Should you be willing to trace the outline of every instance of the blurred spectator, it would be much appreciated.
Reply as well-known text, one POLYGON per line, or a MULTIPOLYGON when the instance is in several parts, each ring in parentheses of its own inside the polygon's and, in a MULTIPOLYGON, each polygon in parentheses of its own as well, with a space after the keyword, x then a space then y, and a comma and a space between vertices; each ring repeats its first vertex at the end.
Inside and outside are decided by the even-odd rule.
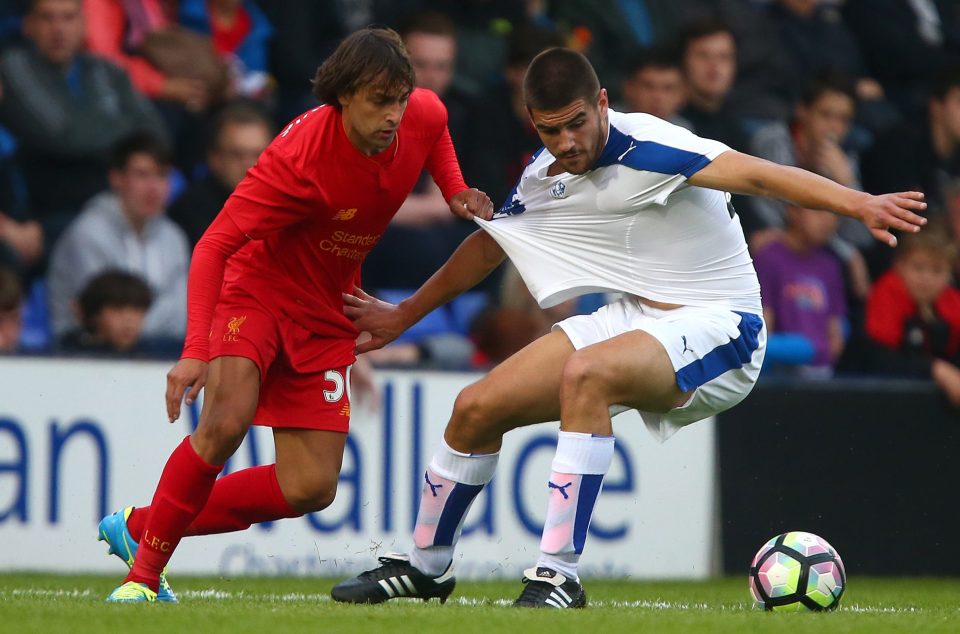
MULTIPOLYGON (((277 83, 277 98, 276 115, 279 122, 286 123, 304 111, 317 105, 311 90, 310 82, 319 66, 333 51, 342 39, 355 30, 374 24, 400 25, 404 17, 423 8, 422 0, 406 0, 402 3, 389 0, 306 1, 302 0, 270 0, 259 3, 278 36, 272 39, 269 55, 270 59, 268 66, 277 83)), ((444 2, 444 6, 457 7, 464 2, 444 2)))
POLYGON ((813 356, 809 363, 798 367, 801 376, 814 377, 829 376, 844 347, 843 323, 847 312, 842 271, 838 262, 825 247, 837 229, 837 216, 831 212, 787 206, 787 227, 781 239, 776 240, 754 254, 754 261, 761 287, 764 315, 770 337, 768 347, 776 352, 778 334, 800 335, 808 340, 813 350, 813 356))
POLYGON ((22 327, 23 293, 18 276, 8 268, 0 267, 0 355, 18 352, 22 327))
POLYGON ((442 13, 431 11, 413 15, 400 27, 400 32, 415 70, 417 86, 432 90, 440 97, 448 111, 448 124, 455 146, 462 141, 467 124, 467 113, 471 102, 470 98, 456 87, 454 83, 456 66, 458 58, 457 29, 454 23, 442 13))
POLYGON ((847 0, 843 7, 846 24, 857 37, 870 74, 882 84, 888 96, 909 116, 923 108, 929 83, 945 66, 960 63, 960 7, 955 0, 847 0))
POLYGON ((173 102, 193 112, 200 112, 223 97, 226 86, 226 67, 216 54, 210 39, 178 27, 175 3, 158 0, 83 0, 83 9, 88 20, 87 45, 90 50, 107 58, 128 72, 133 83, 141 92, 152 99, 173 102))
POLYGON ((627 96, 619 94, 622 87, 629 78, 629 73, 625 74, 623 64, 633 50, 661 45, 673 39, 689 7, 683 2, 666 2, 654 0, 569 0, 565 2, 550 2, 547 12, 560 30, 569 34, 567 45, 585 54, 591 61, 600 79, 602 85, 608 88, 615 102, 627 96))
MULTIPOLYGON (((363 266, 364 285, 374 289, 392 288, 401 289, 417 288, 442 266, 464 238, 477 228, 473 223, 461 220, 452 215, 439 189, 428 174, 424 171, 414 189, 397 212, 375 249, 368 256, 363 266), (417 249, 410 250, 411 243, 417 245, 417 249)), ((462 150, 467 122, 468 98, 451 88, 457 53, 456 28, 452 22, 442 14, 430 12, 413 16, 400 30, 415 70, 417 85, 435 91, 448 109, 448 124, 454 144, 462 150)))
POLYGON ((253 0, 179 0, 179 22, 189 29, 210 37, 215 51, 226 60, 231 76, 231 94, 253 98, 264 98, 273 90, 273 81, 268 69, 268 48, 274 32, 266 16, 253 0))
POLYGON ((942 72, 934 83, 928 98, 927 117, 919 123, 912 117, 879 139, 872 149, 864 155, 862 164, 864 185, 867 192, 876 193, 916 190, 925 192, 930 213, 944 212, 944 191, 951 178, 960 177, 960 66, 954 66, 942 72))
POLYGON ((736 42, 736 84, 728 99, 728 108, 751 125, 756 121, 782 120, 789 117, 797 91, 796 71, 777 30, 764 11, 759 10, 757 0, 683 0, 685 17, 693 24, 706 17, 719 21, 729 27, 736 42))
POLYGON ((471 326, 471 336, 475 343, 477 352, 474 358, 474 366, 486 366, 498 364, 538 338, 550 332, 554 324, 574 315, 591 313, 611 301, 602 294, 598 293, 579 296, 547 308, 541 308, 527 287, 516 267, 508 261, 504 265, 499 305, 491 307, 476 317, 471 326))
POLYGON ((679 115, 679 111, 686 103, 686 89, 682 67, 678 58, 671 52, 664 49, 647 49, 636 54, 628 66, 623 84, 623 107, 625 112, 638 112, 647 113, 692 130, 692 124, 679 115))
MULTIPOLYGON (((790 126, 777 122, 761 128, 751 139, 750 153, 777 163, 802 167, 854 189, 861 189, 857 155, 843 151, 843 146, 854 116, 856 103, 851 82, 842 75, 825 73, 813 79, 805 88, 790 126)), ((830 242, 831 249, 847 265, 848 279, 855 298, 865 302, 870 283, 865 261, 857 249, 873 248, 874 239, 862 223, 852 218, 841 217, 836 235, 830 242)), ((759 250, 782 231, 786 215, 785 203, 771 199, 748 198, 749 209, 756 217, 745 224, 757 226, 757 230, 750 233, 749 242, 753 250, 759 250)))
POLYGON ((124 73, 106 61, 82 51, 85 27, 80 0, 34 0, 22 24, 29 45, 9 49, 0 56, 0 85, 3 91, 0 103, 0 121, 17 139, 19 146, 18 160, 26 184, 30 208, 42 223, 48 248, 85 201, 106 186, 106 157, 111 144, 133 130, 147 130, 159 135, 164 134, 163 124, 150 104, 135 91, 124 73))
POLYGON ((687 86, 687 106, 679 113, 691 123, 696 134, 720 141, 739 151, 745 151, 747 146, 746 138, 741 128, 741 123, 730 108, 728 99, 733 88, 737 69, 737 50, 732 30, 723 22, 713 19, 702 19, 689 23, 681 37, 681 55, 687 86))
POLYGON ((208 173, 201 179, 189 185, 170 207, 168 215, 185 231, 192 249, 221 209, 229 196, 273 138, 273 124, 260 108, 253 104, 239 101, 227 105, 219 112, 214 121, 207 157, 208 173))
POLYGON ((855 38, 843 23, 838 6, 817 0, 778 0, 769 7, 770 16, 797 72, 795 86, 805 86, 825 72, 842 74, 852 78, 854 91, 860 103, 857 113, 858 129, 847 145, 856 145, 861 149, 872 143, 874 135, 889 128, 899 120, 899 113, 884 97, 884 90, 879 82, 868 75, 855 38))
POLYGON ((895 375, 932 378, 954 406, 960 406, 960 291, 950 286, 951 272, 957 257, 957 248, 945 230, 933 223, 919 233, 904 235, 895 253, 893 268, 876 281, 867 306, 866 330, 875 347, 875 355, 871 368, 879 372, 895 375))
POLYGON ((799 85, 807 85, 825 71, 840 73, 855 79, 856 94, 861 99, 877 99, 883 97, 883 88, 878 82, 868 76, 856 39, 843 22, 837 5, 825 3, 820 0, 777 0, 769 5, 769 13, 798 72, 795 82, 799 85))
POLYGON ((535 151, 542 145, 527 112, 522 93, 522 81, 529 62, 543 49, 564 45, 561 37, 554 31, 530 25, 522 25, 511 30, 508 40, 508 51, 505 65, 498 80, 486 89, 469 119, 478 123, 472 127, 470 135, 459 153, 467 183, 487 193, 497 206, 505 200, 535 151))
POLYGON ((43 231, 41 225, 30 212, 20 185, 19 172, 11 155, 0 153, 0 267, 10 267, 24 279, 38 263, 43 253, 43 231))
POLYGON ((0 49, 11 43, 19 40, 21 29, 22 8, 23 0, 0 0, 0 49))
POLYGON ((139 351, 141 336, 146 314, 151 304, 151 292, 146 283, 138 276, 120 271, 107 271, 92 278, 80 293, 74 304, 80 327, 65 334, 60 340, 59 347, 61 351, 128 355, 139 351))
POLYGON ((182 338, 185 332, 186 310, 186 287, 189 258, 188 241, 182 230, 163 213, 169 189, 168 175, 171 159, 170 152, 164 144, 149 135, 137 134, 121 140, 114 149, 110 165, 110 190, 92 199, 54 247, 48 275, 49 302, 54 334, 59 337, 78 326, 70 305, 93 276, 107 270, 122 270, 137 274, 148 282, 155 300, 147 314, 143 331, 146 337, 182 338))

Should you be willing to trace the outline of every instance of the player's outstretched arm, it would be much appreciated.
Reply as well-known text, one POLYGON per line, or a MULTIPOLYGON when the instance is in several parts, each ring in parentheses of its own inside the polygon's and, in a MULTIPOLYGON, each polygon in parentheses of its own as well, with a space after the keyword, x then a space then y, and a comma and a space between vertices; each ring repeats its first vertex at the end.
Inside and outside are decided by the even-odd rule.
POLYGON ((381 301, 357 288, 353 294, 343 294, 344 312, 361 332, 367 332, 371 335, 370 339, 358 344, 356 350, 358 354, 383 347, 395 339, 403 332, 433 310, 451 300, 480 282, 506 258, 505 254, 498 244, 484 230, 478 230, 466 239, 443 266, 411 296, 396 305, 381 301))
POLYGON ((856 218, 865 224, 875 238, 892 247, 896 245, 896 238, 889 230, 917 232, 927 221, 917 213, 925 210, 924 194, 920 192, 901 192, 876 196, 850 189, 828 179, 802 169, 778 164, 735 151, 726 151, 688 179, 690 184, 734 193, 771 197, 805 208, 821 209, 856 218))

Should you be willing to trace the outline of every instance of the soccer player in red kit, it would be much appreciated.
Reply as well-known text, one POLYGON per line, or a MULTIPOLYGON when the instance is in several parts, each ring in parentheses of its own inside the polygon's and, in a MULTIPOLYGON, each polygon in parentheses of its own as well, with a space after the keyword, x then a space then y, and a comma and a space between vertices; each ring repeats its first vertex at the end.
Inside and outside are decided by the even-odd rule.
POLYGON ((491 218, 493 209, 488 196, 464 184, 446 125, 446 111, 435 93, 414 88, 414 72, 399 37, 392 30, 369 28, 350 35, 318 70, 313 90, 324 104, 307 112, 284 128, 245 177, 196 247, 189 276, 188 330, 182 358, 167 376, 166 406, 171 423, 179 417, 181 399, 191 404, 205 385, 206 391, 198 428, 171 453, 149 507, 128 507, 100 521, 100 538, 132 568, 108 602, 176 601, 163 572, 181 537, 243 530, 255 523, 299 516, 326 508, 334 499, 350 416, 349 384, 357 331, 343 311, 342 293, 353 291, 362 262, 426 167, 458 216, 491 218), (223 463, 237 450, 251 424, 273 427, 277 463, 242 470, 218 479, 223 463))

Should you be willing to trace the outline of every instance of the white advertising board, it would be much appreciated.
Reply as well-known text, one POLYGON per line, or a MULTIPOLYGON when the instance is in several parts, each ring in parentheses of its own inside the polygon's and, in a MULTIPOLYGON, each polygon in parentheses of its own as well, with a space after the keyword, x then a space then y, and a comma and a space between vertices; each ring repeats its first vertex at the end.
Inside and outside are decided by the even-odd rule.
MULTIPOLYGON (((121 562, 104 556, 105 546, 95 540, 100 516, 126 505, 148 504, 168 454, 197 421, 195 406, 173 425, 166 422, 163 397, 167 364, 79 360, 0 358, 0 570, 122 572, 121 562)), ((382 372, 377 375, 382 399, 378 407, 355 405, 337 499, 328 510, 301 518, 256 526, 244 532, 184 539, 170 564, 174 571, 225 575, 317 575, 342 577, 373 566, 377 554, 408 549, 425 467, 440 436, 459 390, 479 377, 473 374, 382 372)), ((586 577, 703 578, 713 573, 716 525, 714 420, 701 421, 660 445, 649 435, 634 411, 615 417, 616 454, 595 514, 580 570, 586 577)), ((547 497, 546 483, 556 440, 556 423, 513 431, 505 439, 496 478, 473 505, 458 553, 458 576, 472 578, 515 576, 535 562, 547 497)), ((225 468, 226 472, 273 461, 273 444, 269 429, 255 428, 225 468)))

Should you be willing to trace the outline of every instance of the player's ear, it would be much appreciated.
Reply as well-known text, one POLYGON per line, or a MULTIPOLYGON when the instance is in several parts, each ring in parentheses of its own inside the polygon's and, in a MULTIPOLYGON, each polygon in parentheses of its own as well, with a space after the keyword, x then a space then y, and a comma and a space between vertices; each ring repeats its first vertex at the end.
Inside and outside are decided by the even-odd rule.
POLYGON ((601 88, 599 93, 597 102, 598 108, 602 111, 606 109, 609 105, 609 101, 608 94, 605 88, 601 88))

